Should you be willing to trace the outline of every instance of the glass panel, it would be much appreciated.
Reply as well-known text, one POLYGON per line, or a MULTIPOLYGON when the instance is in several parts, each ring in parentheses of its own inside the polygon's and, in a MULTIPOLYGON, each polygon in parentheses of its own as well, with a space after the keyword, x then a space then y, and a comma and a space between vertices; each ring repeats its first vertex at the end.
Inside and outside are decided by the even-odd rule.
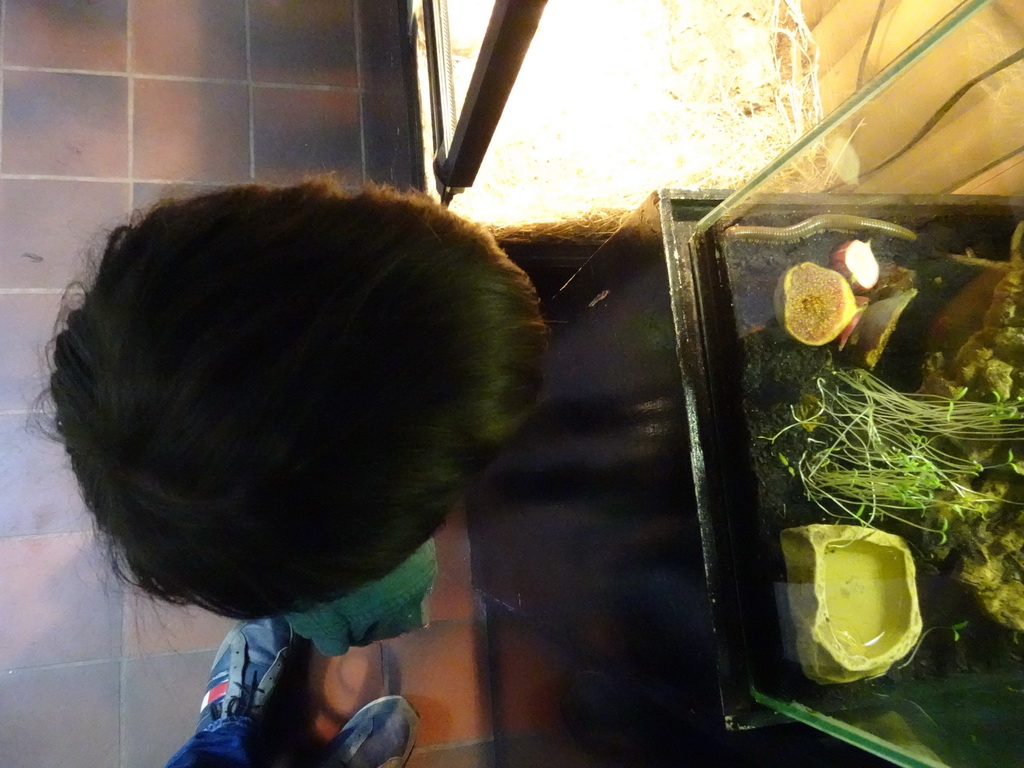
MULTIPOLYGON (((866 85, 702 222, 704 229, 724 214, 735 220, 763 194, 801 192, 914 194, 1014 194, 1024 186, 1024 151, 1018 130, 1024 115, 1024 65, 1019 63, 1024 56, 1024 6, 1011 0, 970 0, 960 3, 866 85)), ((864 50, 847 56, 820 77, 823 101, 833 100, 857 83, 855 61, 860 62, 864 50)), ((921 2, 889 0, 890 16, 899 21, 902 6, 922 6, 921 2)), ((909 28, 919 29, 921 16, 907 16, 909 28)), ((888 36, 872 44, 885 49, 888 36)))
POLYGON ((480 50, 481 45, 493 8, 493 0, 446 0, 448 11, 448 20, 452 73, 453 94, 456 121, 460 115, 470 81, 480 50))
MULTIPOLYGON (((710 275, 697 292, 725 291, 728 298, 703 332, 711 342, 724 327, 735 344, 735 367, 709 385, 734 390, 742 405, 744 442, 755 474, 757 509, 746 533, 758 539, 757 562, 749 566, 763 584, 746 593, 774 605, 773 625, 749 625, 747 637, 767 639, 752 650, 758 698, 765 704, 906 766, 1016 765, 1024 751, 1024 339, 1024 142, 1024 6, 1017 0, 925 2, 845 3, 826 4, 836 12, 859 5, 861 36, 822 39, 822 100, 853 93, 813 131, 702 222, 703 235, 692 246, 708 261, 695 269, 710 275)), ((742 512, 730 508, 731 526, 739 526, 742 512)))
MULTIPOLYGON (((456 124, 466 97, 468 87, 493 7, 493 0, 434 0, 414 11, 413 19, 416 42, 419 100, 424 109, 422 115, 423 142, 426 165, 426 178, 433 179, 433 160, 437 146, 445 156, 450 148, 456 124)), ((428 191, 432 191, 432 185, 428 184, 428 191)))

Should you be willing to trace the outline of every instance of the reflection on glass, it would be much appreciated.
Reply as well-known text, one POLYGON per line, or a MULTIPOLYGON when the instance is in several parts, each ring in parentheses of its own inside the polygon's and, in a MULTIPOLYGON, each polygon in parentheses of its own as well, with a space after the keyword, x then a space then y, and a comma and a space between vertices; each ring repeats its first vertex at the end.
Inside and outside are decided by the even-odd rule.
POLYGON ((494 3, 493 0, 447 0, 449 33, 452 70, 453 91, 455 106, 455 118, 457 119, 461 111, 494 3))
POLYGON ((890 0, 880 3, 839 3, 813 30, 821 52, 819 82, 823 105, 830 118, 766 169, 741 196, 780 192, 834 192, 904 194, 1015 194, 1024 187, 1024 146, 1018 128, 1024 118, 1024 5, 1006 0, 952 0, 920 2, 890 0), (867 28, 851 49, 837 31, 841 23, 867 28), (847 15, 854 5, 865 9, 856 20, 847 15), (863 81, 877 70, 876 79, 863 81))
POLYGON ((902 659, 880 677, 811 682, 791 657, 776 660, 781 675, 757 694, 768 705, 906 766, 1019 765, 1024 749, 1024 227, 1024 4, 1014 0, 839 2, 804 3, 820 54, 819 84, 826 120, 704 221, 707 249, 727 284, 742 369, 741 394, 758 494, 757 528, 768 577, 791 588, 777 590, 781 623, 800 600, 816 600, 822 636, 837 638, 865 657, 889 641, 888 609, 899 600, 890 562, 847 559, 850 578, 829 579, 829 558, 815 562, 814 578, 795 579, 782 560, 786 532, 820 525, 887 532, 903 540, 912 554, 924 631, 902 659), (873 603, 851 586, 875 585, 873 603), (821 589, 809 597, 802 584, 821 581, 821 589))

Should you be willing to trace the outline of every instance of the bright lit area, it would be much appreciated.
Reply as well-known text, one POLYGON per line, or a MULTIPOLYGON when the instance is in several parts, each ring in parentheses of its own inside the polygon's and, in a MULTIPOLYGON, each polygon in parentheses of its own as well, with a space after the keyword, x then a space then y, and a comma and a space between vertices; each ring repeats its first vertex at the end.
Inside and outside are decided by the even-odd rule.
MULTIPOLYGON (((814 125, 821 117, 815 70, 817 54, 797 0, 589 0, 585 2, 549 1, 474 185, 453 200, 452 210, 495 226, 580 220, 593 227, 613 227, 621 212, 635 208, 654 189, 669 186, 692 189, 737 188, 814 125)), ((489 0, 448 0, 456 104, 462 103, 493 3, 489 0)))

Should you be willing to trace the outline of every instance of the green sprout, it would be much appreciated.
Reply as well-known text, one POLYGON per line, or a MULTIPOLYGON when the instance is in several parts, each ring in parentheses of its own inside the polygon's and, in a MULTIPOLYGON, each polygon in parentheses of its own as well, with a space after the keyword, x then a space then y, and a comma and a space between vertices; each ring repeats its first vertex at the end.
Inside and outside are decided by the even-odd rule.
POLYGON ((955 403, 963 398, 967 393, 969 388, 965 386, 956 392, 950 400, 947 410, 946 419, 947 421, 951 421, 955 403))
MULTIPOLYGON (((986 467, 971 457, 971 447, 1021 437, 1024 404, 1016 402, 983 403, 963 400, 966 389, 949 398, 926 394, 906 394, 896 391, 864 369, 833 370, 831 379, 818 378, 817 411, 792 408, 794 422, 768 440, 774 442, 782 434, 797 425, 812 432, 808 449, 795 464, 808 497, 832 516, 851 519, 870 527, 887 518, 938 536, 945 544, 950 520, 943 516, 938 528, 923 523, 924 512, 942 507, 962 518, 967 514, 984 515, 1001 500, 992 495, 972 489, 971 483, 986 467)), ((1011 450, 1005 465, 1017 471, 1011 450)))
POLYGON ((795 468, 791 464, 788 458, 782 453, 777 454, 781 464, 785 467, 790 475, 795 477, 796 473, 795 468))
POLYGON ((932 633, 938 630, 950 630, 952 634, 953 642, 958 643, 961 638, 961 632, 965 630, 969 624, 969 620, 965 620, 951 626, 938 626, 932 627, 924 631, 918 639, 909 656, 905 661, 896 667, 896 669, 902 669, 908 666, 912 663, 925 639, 932 633))
POLYGON ((968 626, 969 622, 965 620, 950 627, 953 634, 954 643, 960 641, 960 631, 964 630, 968 626))

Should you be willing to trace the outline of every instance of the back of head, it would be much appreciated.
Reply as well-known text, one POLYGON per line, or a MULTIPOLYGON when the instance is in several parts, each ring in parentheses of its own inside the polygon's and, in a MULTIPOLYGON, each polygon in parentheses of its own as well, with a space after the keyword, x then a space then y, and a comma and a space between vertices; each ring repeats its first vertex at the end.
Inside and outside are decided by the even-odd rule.
POLYGON ((56 408, 56 423, 87 503, 122 575, 155 595, 236 616, 261 616, 328 599, 394 569, 433 533, 471 478, 510 435, 537 397, 545 333, 532 286, 485 232, 423 197, 375 188, 350 196, 319 180, 290 188, 238 187, 182 201, 164 202, 111 234, 94 279, 54 342, 50 392, 56 408))

